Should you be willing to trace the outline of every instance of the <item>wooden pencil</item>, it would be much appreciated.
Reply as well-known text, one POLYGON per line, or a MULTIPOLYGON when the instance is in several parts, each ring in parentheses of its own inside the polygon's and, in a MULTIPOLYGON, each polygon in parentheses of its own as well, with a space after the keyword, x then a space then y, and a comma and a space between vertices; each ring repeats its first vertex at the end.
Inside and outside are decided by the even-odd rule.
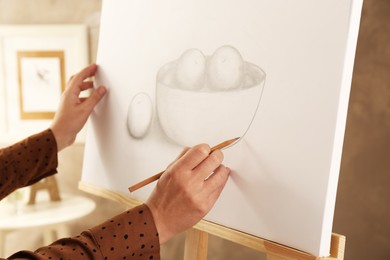
MULTIPOLYGON (((130 192, 134 192, 134 191, 147 185, 159 179, 161 176, 165 171, 166 170, 164 170, 132 186, 128 188, 130 192)), ((211 153, 216 150, 225 148, 230 145, 231 145, 241 138, 240 137, 236 137, 236 138, 228 140, 225 141, 215 146, 210 149, 210 153, 211 153)))

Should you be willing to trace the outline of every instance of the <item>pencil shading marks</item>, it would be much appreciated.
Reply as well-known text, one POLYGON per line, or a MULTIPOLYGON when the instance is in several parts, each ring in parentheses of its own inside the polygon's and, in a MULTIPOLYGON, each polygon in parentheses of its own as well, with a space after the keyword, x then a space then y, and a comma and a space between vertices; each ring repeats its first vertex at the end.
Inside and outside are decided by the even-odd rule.
POLYGON ((168 138, 178 145, 189 146, 202 142, 213 144, 237 136, 241 137, 246 133, 255 117, 261 98, 264 86, 266 74, 260 67, 244 60, 238 50, 231 46, 226 45, 219 48, 210 56, 204 56, 200 50, 194 49, 189 49, 184 52, 179 59, 169 62, 161 67, 157 75, 156 98, 157 113, 161 127, 168 138))

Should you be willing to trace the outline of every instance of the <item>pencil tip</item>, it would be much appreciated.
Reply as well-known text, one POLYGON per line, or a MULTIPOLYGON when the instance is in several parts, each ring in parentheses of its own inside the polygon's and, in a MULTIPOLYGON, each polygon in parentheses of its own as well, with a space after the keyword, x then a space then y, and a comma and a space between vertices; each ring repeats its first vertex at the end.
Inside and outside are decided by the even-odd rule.
POLYGON ((240 138, 241 137, 237 137, 232 140, 236 141, 240 139, 240 138))

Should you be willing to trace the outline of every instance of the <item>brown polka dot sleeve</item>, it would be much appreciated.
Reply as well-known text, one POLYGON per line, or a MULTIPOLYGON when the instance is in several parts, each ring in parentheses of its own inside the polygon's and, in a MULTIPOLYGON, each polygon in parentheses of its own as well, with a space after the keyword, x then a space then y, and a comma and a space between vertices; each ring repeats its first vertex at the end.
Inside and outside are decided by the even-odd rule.
POLYGON ((52 131, 49 129, 27 138, 11 146, 1 149, 0 150, 0 199, 2 199, 16 189, 22 187, 30 185, 40 180, 45 177, 55 174, 58 163, 57 158, 57 145, 52 131))
MULTIPOLYGON (((11 255, 8 259, 105 259, 155 259, 160 260, 159 250, 160 252, 159 240, 152 214, 147 206, 144 204, 121 214, 95 227, 83 232, 78 236, 70 238, 63 238, 54 242, 51 245, 40 248, 34 252, 30 251, 21 251, 11 255)), ((54 137, 50 129, 48 129, 11 146, 6 148, 0 149, 0 200, 16 189, 21 187, 30 185, 45 177, 55 174, 58 163, 57 158, 57 145, 54 137)))
POLYGON ((119 215, 87 231, 82 232, 81 235, 70 238, 64 238, 57 241, 48 246, 37 249, 35 252, 25 251, 20 251, 7 259, 63 259, 95 259, 114 260, 118 259, 139 260, 149 259, 160 260, 160 249, 158 235, 151 212, 147 206, 143 204, 119 215))
POLYGON ((152 214, 146 204, 144 204, 119 215, 115 218, 104 223, 89 230, 89 232, 97 242, 98 247, 101 249, 103 259, 160 259, 159 254, 160 248, 158 234, 153 219, 152 214))

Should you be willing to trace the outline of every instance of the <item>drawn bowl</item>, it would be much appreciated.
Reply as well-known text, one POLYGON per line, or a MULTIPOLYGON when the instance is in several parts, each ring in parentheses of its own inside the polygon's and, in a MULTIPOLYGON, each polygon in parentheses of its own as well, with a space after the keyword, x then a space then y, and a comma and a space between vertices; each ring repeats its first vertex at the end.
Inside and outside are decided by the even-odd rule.
POLYGON ((157 116, 161 127, 168 138, 176 144, 189 147, 201 143, 206 143, 212 146, 225 140, 237 137, 242 137, 246 132, 250 126, 256 114, 264 87, 266 73, 262 69, 251 63, 245 61, 244 80, 242 85, 239 89, 220 91, 204 90, 190 90, 180 89, 175 83, 174 76, 175 60, 163 66, 159 71, 157 76, 156 97, 157 116))

